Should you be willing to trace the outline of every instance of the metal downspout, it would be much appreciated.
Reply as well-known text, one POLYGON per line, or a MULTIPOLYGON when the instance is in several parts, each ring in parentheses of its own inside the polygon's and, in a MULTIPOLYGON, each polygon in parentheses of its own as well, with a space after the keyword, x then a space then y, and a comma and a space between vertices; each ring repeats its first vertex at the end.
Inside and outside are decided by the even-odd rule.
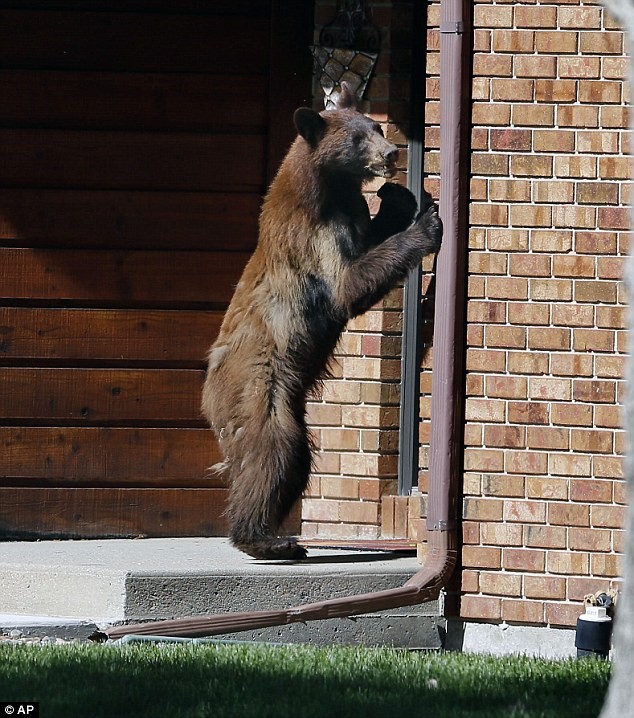
MULTIPOLYGON (((208 636, 316 620, 356 615, 417 604, 436 599, 456 568, 458 549, 457 517, 456 512, 462 441, 462 371, 464 351, 464 324, 466 221, 468 172, 464 163, 468 155, 468 103, 470 79, 468 57, 470 36, 467 0, 441 0, 441 183, 440 212, 444 225, 443 246, 438 256, 434 345, 430 478, 428 492, 428 549, 425 563, 417 573, 399 588, 323 601, 282 610, 238 612, 113 627, 94 637, 116 639, 128 634, 194 637, 208 636)), ((415 30, 424 31, 421 23, 415 30)))

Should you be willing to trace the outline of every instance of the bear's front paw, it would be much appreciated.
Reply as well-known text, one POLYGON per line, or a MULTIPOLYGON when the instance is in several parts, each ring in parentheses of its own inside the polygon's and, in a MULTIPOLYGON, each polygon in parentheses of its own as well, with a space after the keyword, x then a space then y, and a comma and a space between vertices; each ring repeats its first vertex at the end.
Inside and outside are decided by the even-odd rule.
POLYGON ((422 230, 427 240, 426 253, 437 253, 441 245, 443 230, 443 226, 438 211, 438 207, 432 200, 430 205, 419 213, 416 219, 416 223, 422 230))
POLYGON ((396 214, 401 217, 407 218, 410 223, 413 219, 418 209, 416 198, 407 188, 395 183, 386 183, 378 190, 377 195, 382 200, 381 211, 384 207, 391 214, 396 214))

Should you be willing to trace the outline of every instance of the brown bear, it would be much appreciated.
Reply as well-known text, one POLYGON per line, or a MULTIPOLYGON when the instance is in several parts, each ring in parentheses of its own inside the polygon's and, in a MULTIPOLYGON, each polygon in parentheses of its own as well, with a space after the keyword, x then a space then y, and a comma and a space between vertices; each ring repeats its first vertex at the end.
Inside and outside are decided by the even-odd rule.
POLYGON ((361 190, 364 182, 374 177, 392 177, 396 172, 397 148, 385 139, 379 124, 357 111, 354 95, 344 83, 335 109, 319 113, 307 108, 298 108, 293 117, 298 134, 270 187, 261 212, 258 244, 237 286, 217 338, 210 351, 201 407, 217 436, 225 461, 213 468, 227 476, 230 487, 228 514, 232 544, 259 559, 302 559, 307 553, 295 538, 277 536, 279 526, 308 485, 313 450, 304 417, 307 394, 327 375, 328 361, 348 320, 370 309, 426 255, 438 251, 443 231, 436 206, 428 194, 416 219, 417 203, 410 191, 396 184, 386 183, 378 192, 382 205, 372 221, 361 190))

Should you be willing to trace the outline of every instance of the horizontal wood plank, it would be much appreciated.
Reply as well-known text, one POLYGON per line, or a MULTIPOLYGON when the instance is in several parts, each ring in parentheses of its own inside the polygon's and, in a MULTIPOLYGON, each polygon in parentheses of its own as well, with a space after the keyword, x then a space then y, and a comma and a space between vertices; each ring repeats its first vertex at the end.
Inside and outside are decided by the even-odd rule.
POLYGON ((222 488, 200 489, 173 489, 7 488, 0 488, 0 538, 79 538, 146 537, 220 536, 226 533, 227 524, 225 515, 227 490, 222 488))
POLYGON ((0 250, 0 298, 54 302, 62 300, 88 303, 151 304, 168 307, 179 304, 196 303, 223 306, 229 302, 249 255, 241 252, 131 252, 99 250, 87 250, 83 251, 4 248, 0 250))
POLYGON ((223 316, 222 312, 139 310, 100 310, 0 307, 0 362, 52 360, 75 364, 79 362, 116 362, 120 364, 135 362, 148 364, 204 366, 206 354, 217 335, 223 316))
POLYGON ((0 427, 0 475, 4 486, 19 483, 26 486, 49 483, 59 486, 99 486, 142 487, 149 486, 166 488, 179 486, 212 488, 223 486, 223 481, 208 468, 221 460, 217 444, 211 429, 150 429, 51 427, 0 427))
POLYGON ((266 181, 265 135, 184 134, 119 132, 85 132, 77 131, 0 129, 0 185, 4 187, 141 190, 207 191, 262 191, 266 181))
POLYGON ((88 130, 181 131, 217 133, 264 133, 267 122, 267 78, 263 76, 249 76, 74 72, 0 70, 0 127, 77 129, 88 130))
POLYGON ((0 66, 7 68, 31 68, 145 72, 191 72, 243 74, 258 74, 266 66, 269 49, 269 19, 263 11, 250 19, 243 15, 187 15, 159 13, 4 10, 0 12, 0 66))
POLYGON ((16 246, 95 247, 134 249, 154 249, 252 251, 257 241, 259 212, 261 201, 260 193, 204 193, 76 191, 5 189, 0 194, 0 242, 16 246))
POLYGON ((42 368, 0 367, 0 422, 19 427, 23 422, 45 425, 60 423, 78 426, 102 425, 113 426, 206 426, 199 409, 204 370, 143 370, 42 368))

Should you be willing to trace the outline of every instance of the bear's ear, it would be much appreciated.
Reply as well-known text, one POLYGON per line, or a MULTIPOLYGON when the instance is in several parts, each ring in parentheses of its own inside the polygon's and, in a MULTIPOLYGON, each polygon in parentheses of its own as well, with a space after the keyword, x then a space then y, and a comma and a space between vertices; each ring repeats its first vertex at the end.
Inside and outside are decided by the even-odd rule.
POLYGON ((326 121, 321 117, 319 113, 309 108, 300 108, 295 111, 293 119, 296 128, 299 134, 313 147, 317 145, 325 133, 326 125, 326 121))
POLYGON ((341 83, 341 89, 336 101, 336 109, 357 109, 357 97, 352 87, 349 83, 345 81, 341 83))

